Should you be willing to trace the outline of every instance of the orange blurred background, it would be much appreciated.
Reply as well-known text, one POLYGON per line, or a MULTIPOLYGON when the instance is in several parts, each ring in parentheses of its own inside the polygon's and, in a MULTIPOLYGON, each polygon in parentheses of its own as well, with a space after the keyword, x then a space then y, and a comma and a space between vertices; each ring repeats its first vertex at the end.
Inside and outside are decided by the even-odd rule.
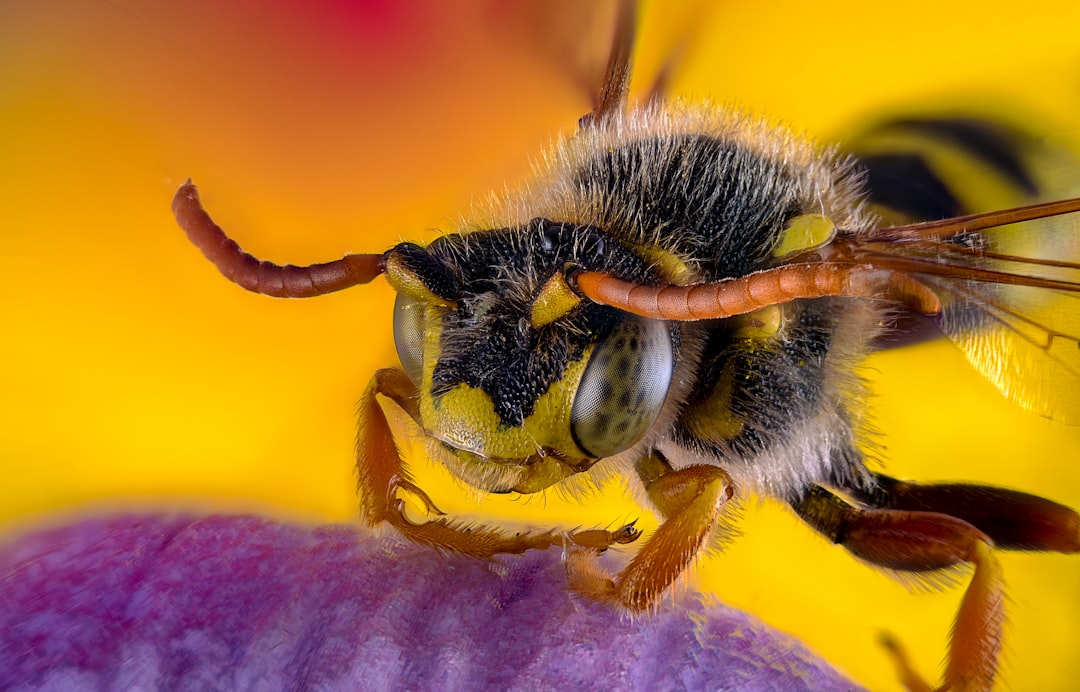
MULTIPOLYGON (((264 258, 301 264, 385 249, 400 239, 430 241, 490 189, 515 184, 555 132, 569 133, 590 102, 582 85, 606 56, 605 11, 573 3, 305 2, 155 3, 146 0, 0 4, 0 310, 6 326, 0 344, 0 528, 8 533, 74 516, 130 510, 254 511, 309 523, 356 520, 352 456, 355 404, 373 370, 396 363, 391 333, 392 292, 383 282, 315 300, 281 301, 249 294, 228 283, 190 246, 170 216, 170 196, 190 175, 212 214, 244 247, 264 258)), ((863 116, 926 99, 988 94, 1045 118, 1047 138, 1080 142, 1080 51, 1074 38, 1080 12, 1071 2, 986 3, 917 1, 868 12, 865 2, 646 5, 639 62, 644 83, 677 47, 682 49, 672 85, 675 94, 739 105, 828 139, 863 116)), ((744 536, 723 555, 702 560, 699 581, 721 598, 797 635, 873 690, 900 687, 874 636, 887 628, 912 648, 919 670, 936 677, 961 589, 918 595, 819 539, 781 507, 751 502, 740 525, 744 536)), ((891 474, 921 480, 974 480, 1016 487, 1080 508, 1080 432, 1021 412, 980 379, 947 342, 875 355, 867 368, 878 395, 873 403, 891 474)), ((1003 675, 1013 689, 1066 690, 1080 686, 1080 557, 1005 554, 1010 623, 1003 675)), ((637 515, 618 486, 581 508, 556 496, 492 499, 479 508, 436 467, 421 473, 443 509, 582 524, 613 524, 637 515)))

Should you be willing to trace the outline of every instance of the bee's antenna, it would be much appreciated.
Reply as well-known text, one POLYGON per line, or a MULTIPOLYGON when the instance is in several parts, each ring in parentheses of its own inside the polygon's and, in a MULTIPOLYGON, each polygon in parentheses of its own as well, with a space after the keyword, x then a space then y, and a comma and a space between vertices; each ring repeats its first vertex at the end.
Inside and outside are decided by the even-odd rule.
POLYGON ((934 315, 941 311, 941 301, 931 289, 907 274, 866 264, 849 264, 823 262, 789 264, 718 282, 683 286, 639 284, 620 279, 606 272, 576 271, 567 277, 572 288, 592 301, 647 318, 686 321, 727 318, 799 299, 838 296, 865 298, 887 297, 905 304, 921 314, 934 315))
POLYGON ((219 270, 224 276, 249 291, 276 297, 311 297, 334 292, 360 284, 369 282, 384 271, 384 254, 351 254, 331 262, 305 266, 279 265, 258 259, 241 249, 211 218, 202 207, 196 187, 190 179, 178 189, 173 201, 172 208, 177 221, 188 237, 219 270))

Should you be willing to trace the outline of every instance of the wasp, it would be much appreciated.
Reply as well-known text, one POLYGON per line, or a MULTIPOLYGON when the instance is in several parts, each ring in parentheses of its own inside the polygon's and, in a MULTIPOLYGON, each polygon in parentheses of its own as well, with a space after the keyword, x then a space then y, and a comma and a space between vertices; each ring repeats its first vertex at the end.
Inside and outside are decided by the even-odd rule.
MULTIPOLYGON (((1032 258, 1011 250, 1008 225, 1080 212, 1080 198, 1006 210, 888 226, 873 212, 865 165, 734 112, 656 97, 633 107, 628 98, 635 19, 630 3, 621 10, 603 85, 573 136, 557 141, 528 185, 496 202, 487 217, 423 246, 405 241, 380 254, 351 254, 331 262, 301 267, 260 261, 240 248, 207 214, 190 180, 177 191, 172 210, 187 236, 226 277, 250 291, 277 297, 314 297, 366 283, 383 274, 397 292, 393 330, 401 367, 376 371, 359 403, 356 467, 364 522, 390 525, 415 542, 479 558, 564 545, 570 589, 633 611, 649 610, 702 550, 723 539, 727 510, 743 497, 766 496, 786 503, 810 526, 863 561, 895 571, 926 575, 968 564, 974 569, 956 619, 943 685, 950 689, 987 689, 994 683, 1001 646, 1005 594, 996 549, 1080 552, 1080 514, 1051 500, 1009 489, 962 483, 925 485, 889 477, 867 463, 866 390, 855 368, 902 313, 920 314, 937 322, 1004 393, 1025 407, 1076 424, 1080 347, 1077 330, 1056 326, 1080 290, 1080 265, 1067 258, 1032 258), (449 519, 414 480, 397 448, 381 399, 394 403, 421 430, 431 455, 472 488, 491 493, 535 493, 606 473, 635 477, 661 525, 647 537, 631 523, 618 528, 518 533, 449 519), (636 543, 641 547, 621 571, 611 574, 598 558, 610 545, 636 543), (407 498, 428 510, 423 522, 406 512, 407 498), (1046 375, 1033 379, 1027 369, 1035 360, 1046 375)), ((1039 226, 1046 233, 1068 233, 1068 227, 1039 226)))

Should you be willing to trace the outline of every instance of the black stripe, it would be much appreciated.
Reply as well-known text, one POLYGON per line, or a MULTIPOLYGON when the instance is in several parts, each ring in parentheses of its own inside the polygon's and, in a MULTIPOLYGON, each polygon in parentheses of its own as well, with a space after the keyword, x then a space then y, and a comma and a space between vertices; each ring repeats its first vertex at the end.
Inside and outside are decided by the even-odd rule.
POLYGON ((949 189, 928 165, 923 157, 916 154, 874 154, 860 156, 859 160, 866 169, 870 200, 918 220, 933 220, 957 216, 963 213, 959 202, 949 189))
POLYGON ((959 117, 954 118, 908 119, 899 119, 886 124, 883 128, 900 128, 931 137, 945 143, 955 145, 992 168, 1030 195, 1036 195, 1039 191, 1036 183, 1021 156, 1022 140, 1017 134, 1002 124, 982 119, 959 117))

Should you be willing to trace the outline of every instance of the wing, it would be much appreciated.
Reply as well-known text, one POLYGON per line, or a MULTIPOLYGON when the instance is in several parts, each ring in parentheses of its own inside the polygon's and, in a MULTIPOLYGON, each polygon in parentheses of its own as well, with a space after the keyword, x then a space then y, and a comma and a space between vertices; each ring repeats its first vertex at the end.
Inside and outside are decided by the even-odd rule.
MULTIPOLYGON (((936 325, 962 349, 974 366, 1004 393, 1024 407, 1056 419, 1080 424, 1080 302, 1075 291, 1080 278, 1080 218, 1073 214, 1009 224, 1006 215, 984 215, 978 231, 971 225, 950 221, 872 232, 870 261, 915 274, 937 294, 943 305, 936 325)), ((1053 147, 1022 118, 1010 123, 1005 105, 981 114, 963 112, 910 115, 878 122, 848 138, 846 148, 856 156, 865 171, 869 199, 885 218, 897 223, 958 217, 970 210, 1012 206, 1021 203, 1075 196, 1076 161, 1059 143, 1053 147)), ((909 335, 899 330, 897 343, 908 341, 909 335)))
POLYGON ((607 272, 572 270, 568 278, 575 290, 590 300, 649 318, 682 321, 721 319, 800 299, 838 296, 889 301, 937 319, 942 329, 964 350, 970 361, 1006 395, 1024 407, 1057 420, 1080 425, 1080 322, 1076 308, 1080 307, 1079 198, 980 214, 874 230, 864 234, 840 233, 828 244, 800 255, 779 266, 712 283, 688 285, 647 285, 621 279, 607 272))
MULTIPOLYGON (((941 310, 936 319, 941 329, 964 351, 971 363, 1004 394, 1028 410, 1071 424, 1080 424, 1080 216, 1070 204, 1059 207, 1063 215, 1010 223, 1009 211, 977 216, 981 221, 953 220, 882 229, 857 248, 857 261, 910 274, 934 291, 941 301, 941 310), (979 230, 980 225, 1008 223, 979 230)), ((1035 205, 1024 208, 1042 214, 1049 205, 1035 205)))

